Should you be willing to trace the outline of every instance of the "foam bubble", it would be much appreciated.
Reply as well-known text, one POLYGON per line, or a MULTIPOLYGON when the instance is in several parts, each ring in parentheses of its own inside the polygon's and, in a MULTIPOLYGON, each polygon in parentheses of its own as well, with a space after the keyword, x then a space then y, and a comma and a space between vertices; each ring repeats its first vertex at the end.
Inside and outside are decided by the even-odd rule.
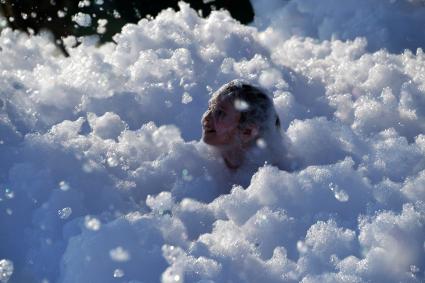
POLYGON ((120 278, 124 277, 125 274, 123 270, 121 269, 115 269, 113 273, 113 277, 116 278, 120 278))
POLYGON ((130 260, 130 253, 122 247, 120 246, 119 246, 115 248, 109 251, 109 252, 111 259, 117 262, 125 262, 130 260))
POLYGON ((88 216, 87 215, 84 219, 84 224, 85 226, 88 230, 97 231, 101 228, 101 224, 100 220, 94 217, 88 216))
POLYGON ((14 266, 12 261, 6 259, 2 259, 1 261, 0 259, 0 281, 4 283, 7 283, 14 271, 14 266))
POLYGON ((59 185, 60 190, 64 191, 68 191, 70 189, 70 185, 65 181, 61 181, 60 180, 59 185))
POLYGON ((180 101, 184 104, 187 104, 191 102, 192 102, 193 98, 191 97, 189 93, 185 92, 182 97, 182 101, 180 101))
POLYGON ((89 14, 81 13, 83 12, 79 12, 73 16, 72 19, 75 22, 79 25, 83 27, 89 27, 91 24, 92 20, 90 15, 89 14))
POLYGON ((234 102, 234 106, 236 110, 243 112, 243 111, 247 111, 249 109, 249 105, 246 101, 238 99, 237 98, 234 102))
POLYGON ((333 192, 336 199, 341 202, 346 202, 349 200, 349 196, 344 190, 340 189, 338 185, 331 183, 329 185, 329 189, 333 192))
POLYGON ((58 209, 58 214, 60 218, 65 220, 66 219, 70 217, 72 213, 72 211, 71 207, 67 207, 63 208, 59 210, 58 209))

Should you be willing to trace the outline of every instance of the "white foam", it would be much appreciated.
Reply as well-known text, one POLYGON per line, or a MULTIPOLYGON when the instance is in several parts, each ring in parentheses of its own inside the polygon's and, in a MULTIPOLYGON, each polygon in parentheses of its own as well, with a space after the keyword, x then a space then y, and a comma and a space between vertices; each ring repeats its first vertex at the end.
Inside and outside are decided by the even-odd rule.
MULTIPOLYGON (((314 1, 295 0, 291 1, 252 1, 258 11, 255 26, 241 26, 225 12, 213 12, 209 18, 203 20, 186 4, 181 4, 181 12, 166 10, 154 19, 126 25, 114 39, 116 43, 97 47, 94 38, 83 38, 77 47, 75 38, 65 39, 70 58, 62 58, 46 35, 32 36, 3 29, 0 38, 0 156, 0 221, 4 227, 0 248, 3 256, 15 265, 10 281, 33 280, 55 282, 159 282, 422 282, 424 278, 424 226, 425 119, 424 82, 425 56, 421 50, 397 54, 386 51, 409 45, 397 35, 402 31, 421 30, 424 13, 421 4, 407 1, 347 1, 343 4, 328 0, 319 7, 314 1), (200 118, 213 92, 223 84, 237 78, 266 88, 272 96, 282 123, 291 172, 267 165, 236 173, 228 171, 216 152, 201 142, 200 118), (393 14, 397 24, 394 39, 379 32, 393 14), (377 18, 369 18, 355 26, 356 20, 377 12, 377 18)), ((413 46, 424 38, 418 35, 412 38, 413 46)), ((259 139, 258 148, 266 146, 259 139)))
MULTIPOLYGON (((92 20, 90 15, 89 14, 81 13, 83 12, 79 12, 71 18, 71 19, 79 25, 85 27, 89 27, 91 24, 92 20)), ((83 3, 83 1, 78 2, 81 3, 83 3)))
POLYGON ((6 283, 8 282, 14 271, 14 266, 12 261, 6 259, 2 259, 1 261, 0 259, 0 281, 6 283))

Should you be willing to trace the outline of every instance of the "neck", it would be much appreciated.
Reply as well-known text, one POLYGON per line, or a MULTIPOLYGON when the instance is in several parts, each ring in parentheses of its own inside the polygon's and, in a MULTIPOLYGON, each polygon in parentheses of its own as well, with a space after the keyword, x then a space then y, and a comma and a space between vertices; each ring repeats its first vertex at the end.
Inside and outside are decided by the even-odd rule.
POLYGON ((244 160, 244 154, 245 154, 243 149, 239 147, 235 148, 231 148, 223 149, 221 151, 221 155, 227 167, 232 170, 237 170, 242 164, 244 160))

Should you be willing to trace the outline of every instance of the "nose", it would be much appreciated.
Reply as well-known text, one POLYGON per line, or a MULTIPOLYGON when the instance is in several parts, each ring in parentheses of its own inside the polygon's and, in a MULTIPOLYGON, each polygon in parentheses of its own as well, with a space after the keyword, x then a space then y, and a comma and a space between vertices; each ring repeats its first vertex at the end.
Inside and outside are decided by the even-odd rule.
POLYGON ((211 112, 212 111, 208 110, 203 114, 202 120, 202 124, 204 125, 210 122, 211 116, 211 112))

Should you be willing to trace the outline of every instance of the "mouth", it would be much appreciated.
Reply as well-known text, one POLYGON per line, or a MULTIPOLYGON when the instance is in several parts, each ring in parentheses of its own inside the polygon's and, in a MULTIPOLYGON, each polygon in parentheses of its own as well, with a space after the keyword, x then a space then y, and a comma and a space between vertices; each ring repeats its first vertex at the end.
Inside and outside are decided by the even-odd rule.
POLYGON ((205 133, 214 133, 217 132, 213 129, 207 127, 203 127, 205 128, 203 129, 205 133))

